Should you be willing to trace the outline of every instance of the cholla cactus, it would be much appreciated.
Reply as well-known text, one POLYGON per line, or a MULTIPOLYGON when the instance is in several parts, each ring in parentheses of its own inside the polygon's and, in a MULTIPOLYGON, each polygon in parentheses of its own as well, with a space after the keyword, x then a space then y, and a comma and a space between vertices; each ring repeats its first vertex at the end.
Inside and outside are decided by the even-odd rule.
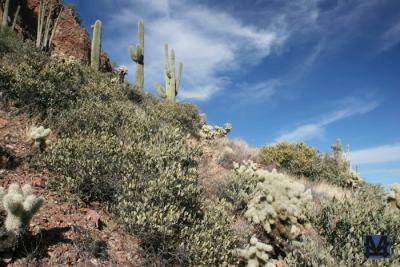
POLYGON ((312 198, 310 190, 305 191, 304 185, 293 181, 285 175, 277 173, 275 169, 271 172, 264 170, 258 170, 254 173, 259 176, 262 181, 258 183, 252 198, 249 202, 245 217, 254 223, 262 225, 266 233, 271 233, 272 229, 276 228, 278 222, 280 226, 277 232, 285 238, 291 240, 297 239, 300 234, 300 230, 299 226, 306 223, 305 208, 311 202, 312 198))
POLYGON ((7 217, 5 222, 5 226, 8 231, 14 231, 19 233, 28 229, 30 221, 32 217, 40 208, 44 202, 44 198, 38 198, 32 194, 32 189, 30 185, 26 184, 21 188, 18 183, 14 183, 9 186, 7 193, 6 193, 4 188, 0 186, 0 200, 2 201, 4 209, 7 211, 7 217))
POLYGON ((123 84, 124 82, 125 76, 126 76, 128 72, 128 68, 126 66, 122 65, 118 67, 117 72, 117 76, 118 76, 117 80, 119 84, 123 84))
POLYGON ((243 164, 240 164, 236 162, 233 163, 234 171, 238 174, 244 174, 252 176, 254 175, 257 169, 257 164, 255 163, 251 160, 245 160, 241 163, 243 164))
POLYGON ((46 129, 42 126, 38 127, 33 127, 29 133, 28 136, 28 142, 36 149, 40 149, 38 150, 42 151, 45 149, 46 145, 50 144, 50 140, 47 140, 47 137, 50 135, 51 131, 50 129, 46 129))
POLYGON ((262 266, 269 267, 275 267, 275 265, 271 262, 270 261, 270 257, 269 253, 273 252, 273 248, 271 245, 260 242, 254 235, 250 240, 250 243, 246 248, 242 249, 238 249, 234 252, 237 256, 242 257, 247 261, 247 266, 250 267, 258 267, 262 266))
POLYGON ((349 169, 349 178, 344 182, 348 185, 346 186, 355 187, 359 185, 363 182, 363 180, 357 172, 353 170, 349 169))
POLYGON ((390 208, 399 209, 400 211, 400 184, 394 184, 389 188, 391 189, 388 193, 386 197, 388 203, 390 208))
POLYGON ((203 125, 200 131, 200 136, 205 139, 210 140, 224 137, 229 133, 232 128, 232 124, 230 123, 226 123, 224 127, 224 128, 218 126, 214 126, 205 124, 203 125))

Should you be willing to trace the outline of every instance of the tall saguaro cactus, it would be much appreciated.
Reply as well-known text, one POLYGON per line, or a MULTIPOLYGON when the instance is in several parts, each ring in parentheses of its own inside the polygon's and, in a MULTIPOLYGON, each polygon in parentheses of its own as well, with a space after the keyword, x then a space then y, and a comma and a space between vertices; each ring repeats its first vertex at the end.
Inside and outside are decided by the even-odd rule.
POLYGON ((41 47, 42 40, 42 36, 43 28, 45 17, 45 5, 43 1, 44 0, 40 0, 38 18, 37 30, 36 47, 39 48, 41 47))
POLYGON ((138 90, 143 90, 144 80, 144 25, 142 20, 139 20, 138 25, 138 31, 137 35, 138 41, 136 48, 132 47, 134 46, 129 46, 128 51, 133 61, 136 62, 136 75, 135 88, 138 90))
POLYGON ((45 0, 41 0, 40 3, 39 8, 38 19, 37 30, 36 47, 45 50, 48 48, 49 41, 49 37, 52 21, 52 16, 54 9, 54 7, 52 3, 48 9, 47 8, 47 7, 44 1, 45 0))
POLYGON ((8 18, 9 8, 10 0, 6 0, 5 2, 3 15, 2 20, 1 31, 4 32, 4 31, 8 26, 8 18))
POLYGON ((183 64, 179 62, 179 67, 177 75, 175 73, 175 53, 173 49, 171 49, 171 57, 169 60, 168 49, 168 44, 164 44, 165 56, 165 78, 166 86, 165 88, 158 84, 154 85, 160 97, 165 98, 169 101, 176 102, 176 95, 178 94, 183 66, 183 64))
POLYGON ((102 23, 100 20, 96 20, 96 21, 93 27, 93 34, 91 48, 91 67, 95 70, 99 70, 100 62, 101 42, 101 37, 102 23))

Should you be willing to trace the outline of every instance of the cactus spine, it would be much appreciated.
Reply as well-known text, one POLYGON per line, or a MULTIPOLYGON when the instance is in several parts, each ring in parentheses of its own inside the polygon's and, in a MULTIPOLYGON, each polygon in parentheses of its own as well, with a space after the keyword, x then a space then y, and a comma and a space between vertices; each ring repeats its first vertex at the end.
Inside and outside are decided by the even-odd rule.
POLYGON ((143 90, 144 82, 144 25, 142 20, 139 20, 138 25, 138 32, 137 36, 138 40, 138 43, 136 47, 131 46, 127 49, 133 61, 136 62, 136 74, 135 89, 139 90, 143 90))
POLYGON ((16 11, 16 12, 14 16, 14 17, 11 29, 13 30, 11 31, 14 31, 16 26, 17 20, 19 15, 20 9, 21 8, 19 4, 16 11))
POLYGON ((101 43, 101 37, 102 23, 100 20, 96 20, 96 21, 93 27, 93 34, 91 48, 91 67, 95 70, 99 70, 100 61, 101 43))
POLYGON ((8 26, 8 18, 9 8, 10 0, 6 0, 4 7, 4 11, 2 21, 1 30, 3 33, 8 26))
POLYGON ((165 78, 166 86, 164 89, 161 85, 157 84, 154 85, 160 97, 165 98, 169 101, 176 102, 176 95, 178 94, 183 66, 183 64, 179 62, 179 67, 177 75, 175 73, 175 53, 173 49, 171 49, 171 58, 169 61, 168 48, 168 44, 164 44, 165 56, 165 78))

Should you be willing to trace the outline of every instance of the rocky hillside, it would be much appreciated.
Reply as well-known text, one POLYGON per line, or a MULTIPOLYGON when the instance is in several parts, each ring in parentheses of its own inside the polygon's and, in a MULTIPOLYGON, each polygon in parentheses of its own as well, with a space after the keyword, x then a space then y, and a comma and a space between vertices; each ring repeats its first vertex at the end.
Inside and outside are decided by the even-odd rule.
MULTIPOLYGON (((166 67, 167 87, 158 86, 159 98, 143 91, 143 21, 138 23, 138 46, 131 49, 131 57, 138 64, 136 85, 124 81, 125 68, 114 72, 99 71, 98 66, 88 65, 84 47, 75 54, 66 52, 71 45, 66 36, 87 36, 79 26, 72 10, 60 7, 63 20, 56 25, 54 35, 60 34, 58 49, 53 37, 48 50, 36 45, 32 24, 21 24, 17 31, 8 28, 0 34, 0 256, 2 265, 17 266, 265 266, 271 267, 292 266, 400 266, 400 186, 394 185, 389 193, 365 182, 349 167, 339 141, 332 146, 333 153, 322 153, 305 144, 280 143, 266 146, 260 150, 251 149, 245 142, 227 139, 227 134, 234 129, 229 123, 224 127, 210 126, 194 104, 176 102, 182 66, 177 74, 171 72, 172 67, 166 67), (391 258, 364 261, 362 237, 365 233, 389 235, 392 242, 391 258), (57 50, 61 56, 52 56, 57 50)), ((95 28, 95 47, 100 47, 100 21, 95 28)), ((31 12, 33 21, 37 13, 37 4, 28 1, 31 12)), ((171 52, 171 61, 166 54, 166 66, 175 63, 171 52)))

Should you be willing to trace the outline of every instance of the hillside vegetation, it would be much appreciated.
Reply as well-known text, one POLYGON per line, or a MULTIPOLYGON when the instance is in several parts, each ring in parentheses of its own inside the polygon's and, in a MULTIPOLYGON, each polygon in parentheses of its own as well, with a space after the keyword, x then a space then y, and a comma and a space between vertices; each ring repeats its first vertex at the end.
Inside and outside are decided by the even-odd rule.
MULTIPOLYGON (((203 138, 204 123, 195 105, 160 100, 130 85, 115 82, 116 74, 100 72, 70 60, 49 57, 47 53, 37 50, 29 40, 23 42, 14 34, 5 32, 0 35, 0 79, 1 109, 29 115, 31 122, 43 127, 31 137, 32 148, 22 160, 28 162, 28 170, 48 171, 50 175, 46 189, 59 193, 70 199, 88 205, 95 202, 131 235, 138 236, 143 253, 142 266, 361 266, 363 259, 362 234, 384 234, 390 235, 393 246, 393 256, 386 260, 369 260, 362 266, 400 266, 400 204, 400 196, 395 186, 389 195, 380 187, 361 182, 341 160, 339 156, 328 158, 304 144, 280 144, 255 151, 238 142, 228 140, 224 137, 203 138), (322 181, 327 185, 327 191, 317 189, 322 181), (337 197, 341 194, 329 190, 342 190, 347 197, 337 197)), ((7 246, 19 249, 19 242, 7 246)))

